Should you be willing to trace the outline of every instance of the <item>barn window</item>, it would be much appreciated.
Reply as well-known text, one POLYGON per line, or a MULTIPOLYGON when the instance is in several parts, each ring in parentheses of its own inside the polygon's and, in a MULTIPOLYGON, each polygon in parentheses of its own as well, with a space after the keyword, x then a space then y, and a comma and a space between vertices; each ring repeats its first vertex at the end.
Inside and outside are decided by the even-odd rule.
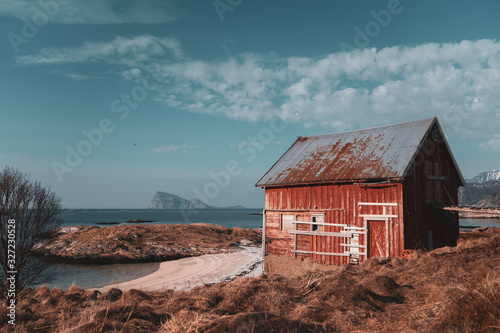
POLYGON ((280 230, 283 231, 293 230, 293 225, 292 221, 296 220, 295 219, 295 216, 291 214, 282 214, 281 217, 281 221, 280 230))
POLYGON ((311 214, 311 222, 314 224, 311 224, 311 231, 324 231, 324 226, 320 224, 325 222, 324 214, 311 214), (315 224, 315 223, 319 223, 319 224, 315 224))

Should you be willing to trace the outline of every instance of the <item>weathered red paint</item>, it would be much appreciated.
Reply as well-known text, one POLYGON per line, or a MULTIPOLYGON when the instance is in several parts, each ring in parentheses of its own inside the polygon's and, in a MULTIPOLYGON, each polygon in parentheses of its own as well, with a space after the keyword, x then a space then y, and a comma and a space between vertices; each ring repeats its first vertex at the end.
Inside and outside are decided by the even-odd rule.
MULTIPOLYGON (((382 212, 382 207, 364 207, 360 209, 357 203, 362 202, 390 202, 399 204, 397 208, 393 208, 393 212, 402 215, 402 184, 398 183, 373 185, 349 184, 335 185, 337 184, 305 186, 281 187, 270 187, 265 189, 265 195, 267 250, 267 254, 277 254, 293 256, 293 236, 286 231, 280 231, 281 215, 292 214, 300 221, 311 221, 311 215, 315 213, 325 213, 325 223, 344 224, 360 227, 364 227, 364 218, 359 217, 359 214, 373 214, 382 212)), ((297 235, 297 250, 320 252, 333 252, 340 253, 344 251, 344 247, 340 246, 344 239, 338 237, 297 235)), ((392 228, 395 232, 396 237, 391 237, 392 241, 389 251, 389 256, 398 256, 404 248, 402 238, 404 232, 403 225, 398 218, 389 218, 392 228)), ((300 258, 308 258, 314 262, 334 264, 348 264, 348 259, 344 257, 309 254, 296 254, 300 258)), ((327 226, 324 231, 335 232, 340 232, 342 227, 327 226)), ((299 225, 298 230, 308 230, 308 225, 299 225)), ((364 241, 363 237, 360 242, 364 241)))
MULTIPOLYGON (((297 221, 310 221, 314 214, 323 213, 325 224, 342 224, 367 229, 368 234, 359 236, 359 244, 367 247, 362 250, 372 256, 385 256, 392 257, 401 256, 402 250, 420 248, 431 249, 447 245, 455 245, 458 237, 458 214, 433 209, 433 204, 458 204, 458 187, 463 185, 463 180, 437 122, 433 122, 427 134, 422 140, 403 177, 380 179, 381 183, 371 183, 366 179, 320 182, 306 174, 306 178, 310 183, 299 182, 301 178, 297 174, 289 173, 286 180, 293 176, 297 184, 269 184, 259 185, 265 188, 265 197, 267 254, 294 256, 315 262, 333 264, 346 264, 350 261, 348 257, 317 254, 293 254, 294 236, 287 230, 281 230, 281 220, 283 215, 292 214, 297 221), (374 218, 360 215, 381 215, 384 210, 383 206, 364 206, 360 203, 388 203, 397 205, 385 207, 385 215, 396 215, 396 217, 374 218)), ((297 235, 297 251, 304 251, 334 253, 343 253, 346 248, 340 244, 345 243, 345 238, 316 235, 297 235)), ((322 226, 320 231, 331 232, 341 232, 342 226, 322 226)), ((299 225, 297 230, 310 230, 310 225, 299 225)), ((321 169, 311 162, 310 166, 316 172, 321 169)), ((366 260, 366 256, 360 256, 360 261, 366 260)), ((349 145, 344 145, 349 149, 354 149, 349 145)), ((276 179, 284 179, 278 174, 276 179)))

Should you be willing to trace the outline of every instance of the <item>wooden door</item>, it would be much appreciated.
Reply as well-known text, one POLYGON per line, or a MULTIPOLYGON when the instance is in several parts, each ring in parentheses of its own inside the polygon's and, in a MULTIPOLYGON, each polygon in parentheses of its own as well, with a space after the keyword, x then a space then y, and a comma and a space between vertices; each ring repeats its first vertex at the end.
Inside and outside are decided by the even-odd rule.
POLYGON ((378 257, 383 258, 387 257, 387 246, 386 225, 386 221, 368 220, 368 257, 378 257))

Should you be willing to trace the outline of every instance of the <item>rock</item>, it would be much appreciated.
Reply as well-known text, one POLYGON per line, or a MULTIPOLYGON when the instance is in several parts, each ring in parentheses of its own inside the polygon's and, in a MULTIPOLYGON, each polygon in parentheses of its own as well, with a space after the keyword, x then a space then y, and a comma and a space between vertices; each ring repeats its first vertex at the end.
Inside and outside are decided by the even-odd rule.
POLYGON ((47 232, 40 234, 38 237, 42 239, 49 239, 62 235, 70 233, 74 233, 83 232, 94 229, 98 228, 100 228, 96 226, 80 225, 78 226, 69 226, 53 228, 47 232))
POLYGON ((209 209, 213 208, 200 200, 196 199, 189 200, 185 199, 173 194, 157 191, 150 204, 149 204, 147 208, 150 209, 209 209))
POLYGON ((154 222, 156 221, 150 220, 134 219, 132 220, 127 221, 127 223, 145 223, 154 222))
POLYGON ((247 239, 243 239, 241 240, 237 243, 241 246, 249 246, 254 245, 254 242, 251 241, 247 239))

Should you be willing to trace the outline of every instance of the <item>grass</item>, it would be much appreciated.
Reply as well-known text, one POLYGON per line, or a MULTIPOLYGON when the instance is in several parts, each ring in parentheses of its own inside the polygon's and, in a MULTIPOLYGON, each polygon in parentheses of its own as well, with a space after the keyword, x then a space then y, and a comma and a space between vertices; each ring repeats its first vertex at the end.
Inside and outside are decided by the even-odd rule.
POLYGON ((85 228, 79 231, 53 236, 36 247, 34 255, 57 262, 66 262, 78 264, 85 264, 94 263, 101 264, 139 262, 158 262, 205 254, 231 252, 236 250, 234 244, 244 240, 256 244, 260 244, 262 238, 260 229, 227 228, 212 224, 194 223, 192 224, 164 224, 142 225, 123 225, 98 228, 85 228))
MULTIPOLYGON (((500 230, 489 229, 484 233, 464 233, 457 247, 442 248, 428 253, 419 252, 409 259, 394 258, 389 260, 370 259, 359 265, 349 265, 329 271, 314 271, 298 276, 273 275, 256 278, 240 278, 232 282, 196 288, 188 292, 163 291, 159 292, 126 291, 110 290, 104 294, 83 290, 73 285, 67 292, 45 287, 26 291, 18 304, 16 332, 230 332, 402 332, 500 332, 500 230)), ((0 328, 5 329, 7 325, 4 309, 0 316, 0 328)))

